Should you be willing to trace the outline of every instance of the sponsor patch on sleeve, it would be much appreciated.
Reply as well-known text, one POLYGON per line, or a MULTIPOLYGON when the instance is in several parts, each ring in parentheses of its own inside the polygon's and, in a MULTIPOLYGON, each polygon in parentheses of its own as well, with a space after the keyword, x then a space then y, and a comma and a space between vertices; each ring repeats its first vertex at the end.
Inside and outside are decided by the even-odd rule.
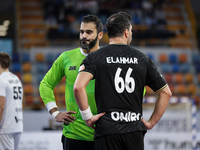
POLYGON ((79 71, 79 72, 85 69, 85 68, 84 64, 80 66, 79 71))

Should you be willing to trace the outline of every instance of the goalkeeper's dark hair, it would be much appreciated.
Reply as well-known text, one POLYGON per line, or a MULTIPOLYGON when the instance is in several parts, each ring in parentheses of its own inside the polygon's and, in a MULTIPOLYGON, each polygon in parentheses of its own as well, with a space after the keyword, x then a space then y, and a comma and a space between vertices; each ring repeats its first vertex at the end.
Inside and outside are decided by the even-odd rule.
POLYGON ((4 52, 0 52, 0 64, 3 69, 5 69, 9 68, 11 62, 11 58, 10 58, 9 54, 8 54, 4 52))
POLYGON ((120 12, 116 13, 110 16, 107 20, 106 24, 108 35, 109 38, 120 37, 124 36, 123 35, 123 33, 127 28, 129 31, 129 28, 131 24, 132 17, 128 14, 125 12, 120 12))
POLYGON ((103 25, 100 19, 95 15, 92 15, 91 14, 84 16, 82 19, 81 24, 82 22, 85 23, 89 23, 93 22, 96 26, 97 32, 98 33, 103 31, 103 25))

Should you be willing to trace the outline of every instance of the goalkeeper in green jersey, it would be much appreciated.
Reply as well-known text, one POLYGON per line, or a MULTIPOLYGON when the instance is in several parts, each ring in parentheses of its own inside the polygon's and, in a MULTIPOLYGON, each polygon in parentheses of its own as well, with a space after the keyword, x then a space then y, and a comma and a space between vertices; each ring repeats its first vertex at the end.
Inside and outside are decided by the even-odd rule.
MULTIPOLYGON (((94 134, 94 130, 86 125, 79 111, 79 108, 76 103, 73 92, 73 86, 81 63, 84 58, 91 52, 99 49, 99 42, 103 35, 103 27, 102 23, 98 17, 94 15, 88 15, 83 17, 80 27, 80 48, 78 48, 68 51, 62 53, 53 64, 51 68, 47 73, 41 82, 39 89, 40 95, 47 109, 57 122, 63 122, 63 134, 62 136, 63 150, 79 150, 77 149, 86 150, 94 150, 94 140, 93 138, 94 134), (55 97, 53 91, 56 85, 60 82, 63 77, 66 77, 65 96, 66 108, 67 112, 60 112, 56 104, 55 97)), ((94 116, 97 112, 94 94, 94 80, 88 84, 86 89, 90 107, 94 116)))

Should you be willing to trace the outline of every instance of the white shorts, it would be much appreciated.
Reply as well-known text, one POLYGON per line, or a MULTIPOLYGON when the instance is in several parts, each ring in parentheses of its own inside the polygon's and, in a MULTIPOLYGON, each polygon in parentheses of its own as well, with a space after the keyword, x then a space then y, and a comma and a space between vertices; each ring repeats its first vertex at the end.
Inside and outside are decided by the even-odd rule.
POLYGON ((21 135, 21 132, 17 132, 19 133, 10 133, 0 134, 0 150, 17 150, 21 135))

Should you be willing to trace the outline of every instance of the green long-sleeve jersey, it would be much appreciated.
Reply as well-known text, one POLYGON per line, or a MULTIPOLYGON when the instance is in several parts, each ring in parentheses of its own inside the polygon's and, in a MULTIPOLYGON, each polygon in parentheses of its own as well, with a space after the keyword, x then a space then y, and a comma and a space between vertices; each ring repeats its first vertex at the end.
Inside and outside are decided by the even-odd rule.
MULTIPOLYGON (((80 65, 82 61, 86 56, 82 54, 80 48, 77 48, 72 50, 64 52, 59 56, 53 64, 51 68, 47 73, 41 82, 40 85, 39 92, 40 90, 40 95, 45 105, 52 101, 55 102, 55 97, 53 91, 55 87, 61 80, 65 75, 66 79, 65 94, 65 99, 66 107, 67 111, 74 111, 77 113, 75 114, 71 114, 77 119, 73 122, 75 123, 65 124, 63 126, 63 135, 68 138, 72 139, 89 141, 93 141, 94 130, 86 125, 85 121, 82 118, 81 114, 80 114, 78 105, 76 103, 75 98, 73 92, 73 86, 77 76, 80 65)), ((88 100, 91 110, 94 116, 97 112, 97 110, 95 102, 94 89, 94 80, 91 80, 86 89, 88 100)))

